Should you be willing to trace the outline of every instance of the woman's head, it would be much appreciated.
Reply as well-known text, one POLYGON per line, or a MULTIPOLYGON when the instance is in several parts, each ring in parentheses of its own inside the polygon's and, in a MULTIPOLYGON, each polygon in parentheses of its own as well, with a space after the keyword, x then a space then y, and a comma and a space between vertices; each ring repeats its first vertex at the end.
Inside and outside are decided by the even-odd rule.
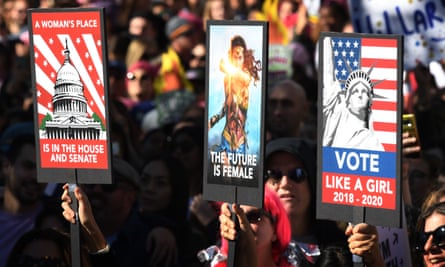
POLYGON ((280 138, 269 141, 266 146, 266 184, 275 190, 281 201, 286 211, 290 217, 306 217, 309 221, 315 218, 314 209, 315 211, 315 167, 314 163, 316 159, 315 148, 311 142, 297 138, 280 138))
POLYGON ((419 253, 423 253, 424 262, 427 267, 432 266, 437 266, 434 264, 440 263, 445 261, 445 202, 439 202, 429 207, 423 212, 419 218, 416 242, 416 249, 419 253))
POLYGON ((142 60, 135 63, 129 67, 126 78, 127 86, 128 97, 132 100, 136 102, 153 99, 155 95, 153 84, 154 77, 156 76, 158 69, 146 61, 142 60))
POLYGON ((231 39, 230 43, 229 56, 231 64, 237 67, 250 74, 254 82, 259 81, 259 71, 261 71, 261 61, 255 59, 254 55, 254 51, 252 49, 248 49, 244 38, 239 35, 234 35, 231 39))
POLYGON ((186 178, 184 175, 184 168, 181 162, 175 158, 168 155, 162 155, 157 158, 155 158, 146 163, 141 174, 141 191, 139 195, 139 204, 141 212, 149 212, 161 214, 178 222, 182 221, 186 218, 186 214, 188 205, 188 183, 186 178))
POLYGON ((230 57, 232 64, 233 64, 238 67, 242 67, 244 63, 245 52, 247 48, 246 45, 245 41, 241 36, 237 35, 231 39, 230 50, 230 57))
MULTIPOLYGON (((71 258, 70 239, 68 235, 51 228, 45 229, 35 229, 26 233, 17 241, 10 254, 6 265, 7 267, 24 266, 52 266, 67 267, 71 265, 71 258)), ((85 256, 86 254, 82 253, 82 266, 90 266, 85 256)))
POLYGON ((211 20, 223 20, 227 18, 226 15, 226 5, 225 0, 207 0, 204 6, 203 15, 203 19, 204 21, 211 20))
MULTIPOLYGON (((262 209, 250 206, 240 205, 249 221, 249 222, 256 240, 256 248, 258 253, 263 253, 266 251, 271 250, 272 257, 277 266, 283 258, 282 255, 287 248, 291 238, 291 230, 287 214, 275 192, 269 188, 265 187, 264 198, 264 204, 262 209)), ((222 246, 222 251, 227 253, 227 240, 223 239, 222 246)))
POLYGON ((372 105, 373 91, 374 84, 372 82, 368 73, 361 70, 357 70, 350 73, 345 83, 346 97, 346 102, 349 110, 353 113, 358 115, 366 111, 365 115, 370 112, 371 106, 372 105))
POLYGON ((430 207, 440 202, 445 202, 445 185, 443 184, 441 184, 438 188, 430 192, 428 196, 427 196, 422 205, 421 210, 423 212, 427 210, 430 207))

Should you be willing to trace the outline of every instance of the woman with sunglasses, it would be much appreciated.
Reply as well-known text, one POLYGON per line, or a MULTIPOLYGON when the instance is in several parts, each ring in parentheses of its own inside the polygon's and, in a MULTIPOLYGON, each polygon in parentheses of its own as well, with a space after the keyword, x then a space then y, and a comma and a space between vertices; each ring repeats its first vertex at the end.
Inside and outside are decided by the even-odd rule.
POLYGON ((352 252, 364 257, 366 266, 382 266, 382 259, 378 247, 378 240, 376 227, 363 223, 342 230, 335 221, 316 219, 315 211, 316 199, 316 164, 316 148, 314 143, 308 140, 297 138, 278 138, 270 141, 266 144, 265 177, 266 185, 272 188, 277 194, 289 218, 292 232, 292 239, 289 246, 289 258, 295 266, 314 266, 323 249, 332 244, 342 245, 349 248, 352 252))
POLYGON ((440 202, 431 205, 424 210, 419 218, 417 230, 418 228, 416 247, 415 246, 416 251, 423 255, 423 260, 426 267, 432 266, 436 267, 445 266, 445 202, 440 202))
POLYGON ((316 220, 315 211, 316 198, 315 175, 316 149, 314 144, 308 140, 296 138, 277 138, 266 143, 265 177, 266 185, 274 189, 281 201, 285 209, 290 221, 292 232, 292 252, 298 262, 299 266, 310 266, 314 264, 321 251, 322 247, 332 243, 341 243, 347 246, 346 236, 343 231, 338 228, 335 222, 324 220, 316 220))

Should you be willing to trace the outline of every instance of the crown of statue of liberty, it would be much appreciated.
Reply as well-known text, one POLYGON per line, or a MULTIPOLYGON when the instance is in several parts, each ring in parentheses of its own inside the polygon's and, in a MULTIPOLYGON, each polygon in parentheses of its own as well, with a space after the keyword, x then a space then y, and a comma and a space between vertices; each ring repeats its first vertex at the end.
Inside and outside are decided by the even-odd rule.
MULTIPOLYGON (((361 83, 365 85, 370 91, 372 96, 378 98, 384 98, 383 96, 375 95, 373 90, 376 85, 384 81, 384 80, 385 79, 374 82, 373 83, 370 77, 370 76, 375 64, 372 65, 368 71, 366 71, 359 69, 353 70, 350 66, 347 60, 343 59, 346 64, 349 73, 347 79, 345 80, 339 80, 340 83, 343 84, 343 88, 348 91, 356 85, 361 83)), ((349 93, 351 92, 346 92, 349 93)))

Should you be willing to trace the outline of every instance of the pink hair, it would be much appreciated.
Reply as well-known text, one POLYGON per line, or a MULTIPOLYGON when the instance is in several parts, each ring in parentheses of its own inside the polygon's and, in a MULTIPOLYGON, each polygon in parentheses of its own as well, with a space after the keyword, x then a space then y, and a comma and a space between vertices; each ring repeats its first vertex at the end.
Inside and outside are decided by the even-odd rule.
MULTIPOLYGON (((291 229, 289 220, 286 212, 280 200, 274 191, 266 185, 264 195, 264 209, 271 214, 274 219, 274 222, 272 222, 274 226, 277 239, 272 245, 272 256, 274 261, 278 267, 289 267, 291 266, 286 257, 282 257, 287 248, 291 239, 291 229)), ((222 238, 221 250, 223 254, 227 255, 228 247, 228 243, 226 239, 222 238)), ((225 261, 223 264, 219 264, 215 266, 225 266, 225 261)))

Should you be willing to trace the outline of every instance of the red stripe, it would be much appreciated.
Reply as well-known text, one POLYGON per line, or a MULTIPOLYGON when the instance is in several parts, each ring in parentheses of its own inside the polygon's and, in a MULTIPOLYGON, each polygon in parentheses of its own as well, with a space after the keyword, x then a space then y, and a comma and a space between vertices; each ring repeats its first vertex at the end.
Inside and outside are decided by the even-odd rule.
POLYGON ((376 100, 374 99, 372 103, 372 109, 375 110, 381 110, 396 111, 397 109, 397 104, 394 102, 382 101, 376 100))
POLYGON ((376 80, 372 80, 373 83, 375 83, 377 84, 373 87, 376 89, 386 89, 397 90, 398 86, 397 85, 397 81, 395 80, 382 80, 384 81, 376 80))
MULTIPOLYGON (((82 58, 81 57, 82 61, 76 62, 75 67, 78 71, 81 63, 88 73, 92 83, 91 89, 82 77, 80 77, 84 86, 84 94, 87 100, 87 104, 90 109, 94 112, 105 122, 105 118, 99 108, 104 106, 104 100, 103 96, 104 92, 103 84, 98 85, 96 82, 99 78, 98 74, 95 69, 97 66, 94 65, 91 57, 86 58, 82 58), (92 95, 93 90, 97 92, 99 96, 98 102, 96 102, 92 95), (90 71, 89 66, 93 67, 94 69, 90 71)), ((46 67, 43 64, 44 56, 43 58, 44 53, 40 53, 41 55, 40 60, 36 58, 36 64, 38 64, 46 74, 49 79, 53 79, 53 83, 55 81, 55 77, 50 76, 52 72, 56 74, 58 70, 53 69, 49 63, 46 67)), ((66 48, 59 42, 55 42, 51 44, 47 44, 51 49, 56 56, 60 64, 63 64, 64 56, 60 53, 66 48)), ((69 47, 71 55, 76 49, 79 55, 83 55, 87 52, 91 54, 87 47, 85 42, 79 42, 81 43, 76 43, 75 47, 69 47)), ((40 98, 39 102, 46 106, 46 103, 52 102, 51 98, 47 100, 40 98)), ((89 49, 91 50, 95 50, 100 56, 102 52, 101 49, 96 46, 89 49)), ((36 46, 35 50, 40 52, 36 46)), ((75 40, 75 37, 72 38, 75 40)))
POLYGON ((393 68, 393 69, 397 68, 398 61, 396 60, 398 59, 389 59, 371 58, 362 58, 361 61, 361 65, 364 67, 369 67, 373 66, 375 68, 393 68))
MULTIPOLYGON (((393 39, 375 38, 363 38, 362 41, 362 46, 371 46, 390 47, 397 47, 397 45, 398 39, 393 39)), ((376 56, 378 56, 377 54, 376 56)))
POLYGON ((396 150, 396 144, 388 144, 384 143, 382 144, 383 146, 385 151, 388 152, 395 152, 396 150))
POLYGON ((395 132, 397 127, 398 126, 394 123, 379 122, 375 121, 373 124, 373 127, 375 131, 395 132))

